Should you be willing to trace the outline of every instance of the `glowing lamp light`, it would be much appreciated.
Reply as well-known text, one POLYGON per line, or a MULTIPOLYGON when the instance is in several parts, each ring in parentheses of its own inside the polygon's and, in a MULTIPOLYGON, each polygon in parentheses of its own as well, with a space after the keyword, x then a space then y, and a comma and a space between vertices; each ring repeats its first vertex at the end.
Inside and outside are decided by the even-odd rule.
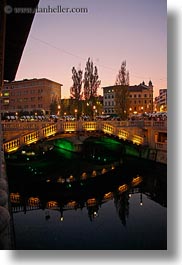
POLYGON ((93 170, 92 175, 92 177, 96 177, 97 173, 95 170, 93 170))
POLYGON ((113 193, 111 192, 107 192, 109 193, 104 194, 104 199, 111 199, 113 197, 113 193))
POLYGON ((10 199, 11 203, 20 203, 20 194, 18 193, 10 193, 10 199))
POLYGON ((122 184, 124 185, 119 186, 118 190, 119 192, 123 192, 127 191, 128 187, 126 184, 122 184))
POLYGON ((83 180, 87 178, 87 173, 85 172, 83 172, 81 176, 82 181, 83 180))
POLYGON ((97 217, 98 215, 98 213, 96 211, 93 213, 94 217, 97 217))
POLYGON ((101 174, 105 174, 107 171, 104 167, 101 172, 101 174))
POLYGON ((40 202, 39 198, 35 197, 30 197, 28 200, 28 204, 31 206, 37 206, 40 202))
POLYGON ((67 203, 67 206, 71 208, 76 207, 77 203, 76 201, 71 201, 67 203))
POLYGON ((87 204, 91 206, 91 205, 95 205, 96 203, 96 199, 95 198, 91 198, 87 200, 87 204))
POLYGON ((57 205, 59 204, 55 201, 49 201, 47 204, 47 208, 51 208, 59 206, 57 205))
POLYGON ((136 176, 138 177, 133 178, 131 183, 133 187, 134 186, 135 186, 142 182, 142 177, 140 176, 136 176))

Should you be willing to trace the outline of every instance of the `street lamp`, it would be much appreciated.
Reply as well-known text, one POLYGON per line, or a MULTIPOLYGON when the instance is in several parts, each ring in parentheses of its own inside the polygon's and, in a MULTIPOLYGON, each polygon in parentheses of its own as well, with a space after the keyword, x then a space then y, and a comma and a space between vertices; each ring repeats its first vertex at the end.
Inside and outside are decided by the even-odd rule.
POLYGON ((75 120, 77 120, 77 114, 78 110, 76 109, 74 110, 75 114, 75 120))
POLYGON ((93 109, 93 120, 95 120, 96 107, 94 104, 93 109))
POLYGON ((60 111, 61 107, 62 106, 58 105, 58 115, 60 115, 60 111))

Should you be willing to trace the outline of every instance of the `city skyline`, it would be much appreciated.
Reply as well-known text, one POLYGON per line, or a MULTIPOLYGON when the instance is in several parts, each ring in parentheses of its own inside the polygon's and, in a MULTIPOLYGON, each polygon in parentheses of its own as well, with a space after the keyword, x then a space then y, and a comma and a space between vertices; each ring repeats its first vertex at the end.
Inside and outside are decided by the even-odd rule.
POLYGON ((70 96, 70 88, 72 84, 72 67, 80 68, 84 71, 86 62, 89 56, 98 68, 99 76, 101 84, 97 94, 102 94, 101 87, 114 85, 119 69, 123 60, 126 60, 127 68, 130 73, 130 85, 137 85, 144 81, 148 84, 149 80, 152 80, 154 87, 154 96, 158 95, 158 90, 162 88, 167 88, 167 0, 138 0, 137 3, 133 0, 123 1, 95 1, 89 2, 80 0, 76 2, 72 1, 44 0, 39 3, 39 12, 37 12, 25 47, 15 80, 20 80, 26 78, 47 78, 63 84, 62 93, 62 98, 66 98, 70 96), (57 8, 59 5, 62 8, 86 8, 88 12, 76 14, 72 13, 48 12, 50 13, 41 12, 41 8, 57 8))

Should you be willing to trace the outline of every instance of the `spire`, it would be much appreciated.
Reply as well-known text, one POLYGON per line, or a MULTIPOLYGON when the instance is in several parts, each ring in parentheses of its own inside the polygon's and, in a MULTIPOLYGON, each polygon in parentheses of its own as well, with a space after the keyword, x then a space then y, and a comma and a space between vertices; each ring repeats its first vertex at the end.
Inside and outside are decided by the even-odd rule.
POLYGON ((151 79, 149 82, 149 86, 153 86, 151 79))

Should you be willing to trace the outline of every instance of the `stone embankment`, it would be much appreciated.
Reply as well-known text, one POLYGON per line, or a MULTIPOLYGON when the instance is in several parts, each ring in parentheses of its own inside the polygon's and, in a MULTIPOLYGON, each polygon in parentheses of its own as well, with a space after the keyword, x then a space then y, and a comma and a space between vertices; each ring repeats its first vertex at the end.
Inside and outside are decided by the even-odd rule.
POLYGON ((12 222, 10 213, 9 208, 9 192, 7 179, 6 172, 6 168, 5 163, 4 154, 5 153, 1 152, 1 160, 2 162, 0 166, 0 212, 0 249, 6 250, 13 249, 13 245, 12 234, 13 236, 12 229, 12 222))

